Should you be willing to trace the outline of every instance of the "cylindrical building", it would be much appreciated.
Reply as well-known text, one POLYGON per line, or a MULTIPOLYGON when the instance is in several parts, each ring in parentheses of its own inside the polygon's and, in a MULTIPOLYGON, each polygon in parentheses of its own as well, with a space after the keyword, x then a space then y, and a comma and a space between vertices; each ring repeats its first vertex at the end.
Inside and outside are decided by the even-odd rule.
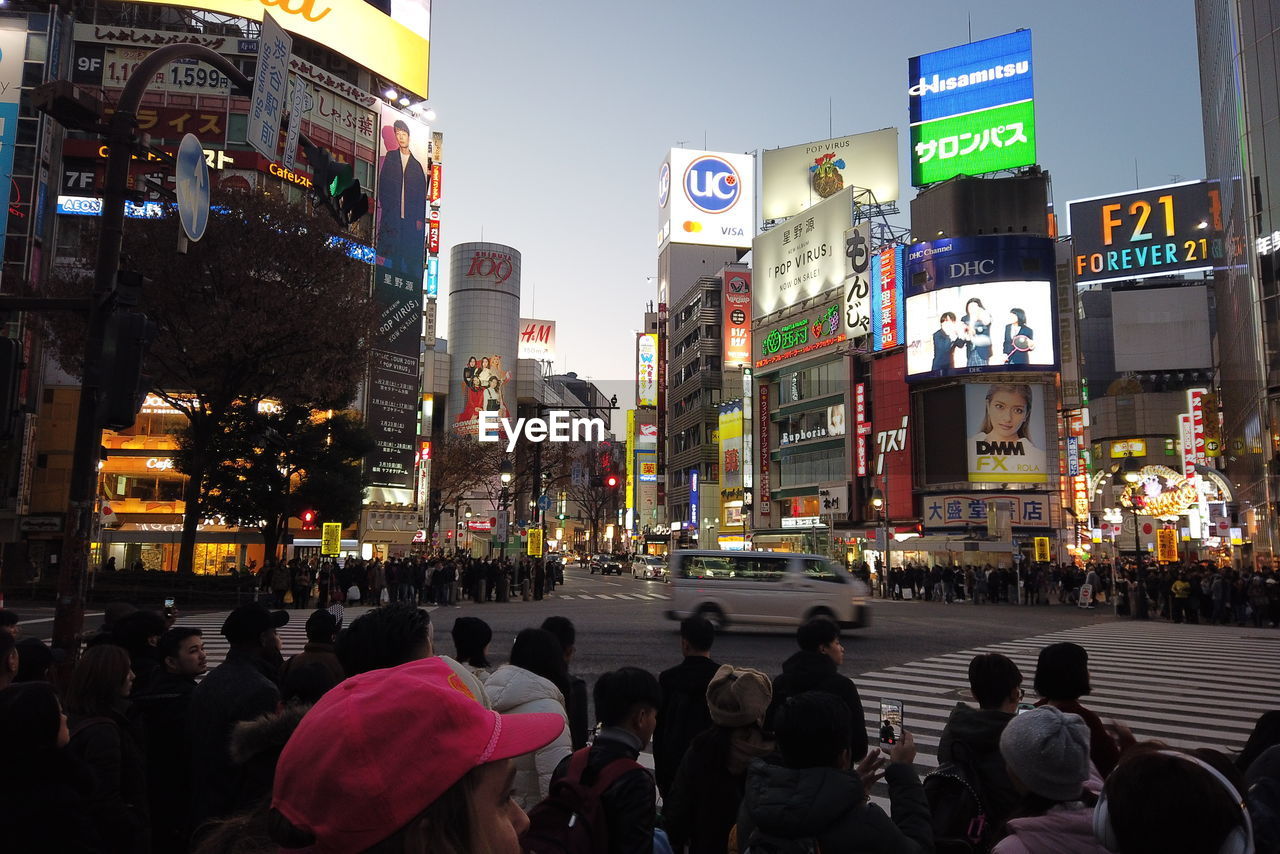
POLYGON ((454 246, 451 255, 449 299, 449 345, 453 368, 448 395, 449 425, 460 432, 476 435, 480 411, 498 412, 499 417, 514 417, 516 402, 517 347, 520 304, 521 254, 514 248, 497 243, 473 242, 454 246))

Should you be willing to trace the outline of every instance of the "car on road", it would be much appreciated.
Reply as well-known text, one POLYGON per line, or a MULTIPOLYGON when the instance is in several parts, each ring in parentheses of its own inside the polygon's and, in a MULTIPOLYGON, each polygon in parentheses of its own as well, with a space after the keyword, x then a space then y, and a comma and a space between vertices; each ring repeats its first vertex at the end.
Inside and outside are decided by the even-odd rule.
POLYGON ((631 566, 633 579, 643 579, 666 580, 667 576, 667 563, 665 557, 653 555, 640 555, 632 559, 631 566))
POLYGON ((615 574, 621 576, 624 570, 624 564, 622 559, 613 555, 600 553, 592 556, 589 562, 590 574, 594 575, 598 572, 602 575, 615 574))
POLYGON ((665 613, 669 619, 680 620, 698 613, 720 628, 731 624, 781 626, 798 625, 814 617, 826 616, 845 628, 860 628, 870 624, 869 588, 838 563, 820 555, 769 552, 692 550, 672 553, 668 565, 673 590, 672 609, 665 613))

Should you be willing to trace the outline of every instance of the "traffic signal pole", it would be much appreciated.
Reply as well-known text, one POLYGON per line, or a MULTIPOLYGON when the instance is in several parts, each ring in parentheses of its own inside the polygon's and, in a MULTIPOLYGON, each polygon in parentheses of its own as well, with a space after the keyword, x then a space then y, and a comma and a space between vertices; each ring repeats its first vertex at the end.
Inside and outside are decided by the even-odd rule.
POLYGON ((179 44, 160 47, 139 63, 127 82, 106 128, 108 155, 93 287, 89 298, 85 352, 70 480, 66 531, 60 558, 52 645, 69 653, 60 670, 60 677, 67 677, 77 657, 84 619, 84 597, 93 527, 102 427, 98 408, 104 385, 102 360, 106 327, 114 294, 121 253, 130 161, 137 147, 137 112, 146 87, 158 71, 177 59, 197 59, 220 70, 241 90, 251 90, 253 84, 230 60, 207 48, 198 45, 179 44))

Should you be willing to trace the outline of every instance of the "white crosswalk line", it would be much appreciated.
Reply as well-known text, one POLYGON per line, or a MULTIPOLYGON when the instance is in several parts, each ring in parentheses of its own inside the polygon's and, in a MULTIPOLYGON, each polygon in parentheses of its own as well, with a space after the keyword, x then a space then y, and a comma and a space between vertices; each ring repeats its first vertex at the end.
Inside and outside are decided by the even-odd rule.
MULTIPOLYGON (((1031 686, 1039 651, 1048 644, 1066 641, 1078 643, 1088 651, 1092 692, 1081 702, 1106 720, 1114 719, 1129 726, 1139 740, 1156 739, 1177 747, 1211 747, 1233 755, 1241 749, 1261 713, 1280 707, 1280 644, 1274 631, 1152 623, 1118 622, 1071 629, 937 656, 855 676, 873 745, 881 697, 903 700, 905 727, 913 733, 918 749, 916 763, 923 773, 937 766, 936 744, 956 702, 974 703, 968 692, 967 664, 975 654, 996 652, 1009 656, 1023 672, 1029 701, 1035 697, 1031 686)), ((873 800, 888 810, 884 786, 878 783, 873 800)))
POLYGON ((616 594, 613 595, 609 594, 595 594, 595 598, 609 600, 613 599, 616 594))

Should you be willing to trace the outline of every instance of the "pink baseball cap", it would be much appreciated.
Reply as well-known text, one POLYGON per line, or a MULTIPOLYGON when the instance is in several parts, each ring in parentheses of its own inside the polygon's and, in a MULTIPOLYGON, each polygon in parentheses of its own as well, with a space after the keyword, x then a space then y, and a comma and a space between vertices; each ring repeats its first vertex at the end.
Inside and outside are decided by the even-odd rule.
POLYGON ((283 749, 275 773, 272 804, 291 824, 315 837, 315 843, 304 850, 316 853, 361 851, 397 832, 476 766, 533 752, 554 740, 565 728, 565 718, 555 713, 501 714, 484 708, 446 662, 434 657, 351 677, 330 690, 305 715, 283 749))

